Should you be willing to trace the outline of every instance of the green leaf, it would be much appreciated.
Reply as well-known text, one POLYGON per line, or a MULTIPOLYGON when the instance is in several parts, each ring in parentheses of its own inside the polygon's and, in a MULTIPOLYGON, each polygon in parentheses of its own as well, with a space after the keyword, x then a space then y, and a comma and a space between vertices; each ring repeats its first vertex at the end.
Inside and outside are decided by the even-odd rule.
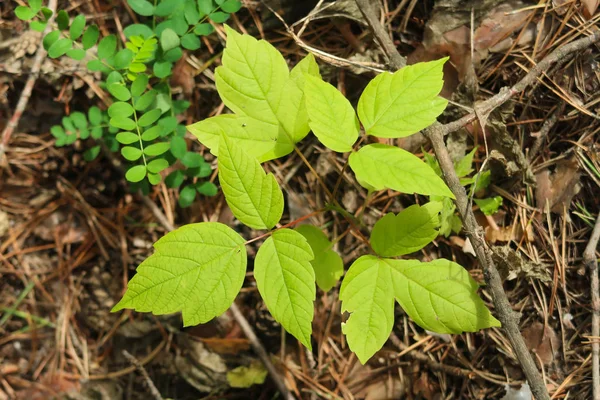
POLYGON ((94 106, 93 106, 89 108, 88 113, 88 118, 91 125, 96 126, 96 125, 100 125, 102 121, 102 112, 98 107, 94 106))
POLYGON ((161 130, 160 126, 155 126, 150 128, 149 128, 143 132, 142 137, 143 141, 151 141, 159 137, 161 130))
POLYGON ((205 182, 200 182, 196 184, 196 189, 201 195, 208 196, 214 196, 218 193, 218 189, 216 185, 212 182, 204 181, 205 182))
POLYGON ((73 122, 73 123, 77 129, 83 129, 87 128, 88 124, 88 122, 86 116, 81 112, 76 111, 71 114, 70 117, 73 122))
POLYGON ((30 24, 30 28, 35 31, 38 32, 43 32, 45 29, 47 25, 47 22, 41 21, 31 21, 30 24))
POLYGON ((132 119, 128 118, 111 118, 109 122, 111 126, 117 127, 117 128, 125 130, 132 130, 136 128, 136 124, 132 119))
POLYGON ((131 132, 125 131, 121 132, 120 132, 116 135, 116 139, 119 143, 127 145, 134 143, 139 142, 139 138, 138 135, 131 132))
POLYGON ((162 111, 159 109, 153 109, 143 114, 138 120, 138 125, 142 127, 146 127, 151 125, 155 123, 162 114, 162 111))
POLYGON ((448 101, 438 96, 443 86, 443 66, 448 57, 435 61, 420 63, 405 67, 392 74, 387 72, 382 73, 372 80, 367 86, 360 97, 358 105, 358 114, 367 134, 384 138, 396 138, 408 136, 430 126, 443 111, 448 101))
POLYGON ((146 89, 149 80, 149 76, 144 74, 139 74, 134 82, 132 83, 131 88, 131 92, 132 96, 137 97, 143 94, 146 89))
POLYGON ((500 322, 494 318, 483 302, 477 295, 478 285, 464 268, 453 262, 444 259, 440 259, 426 263, 422 263, 412 260, 385 260, 391 269, 395 296, 402 307, 411 318, 423 328, 439 333, 450 333, 475 332, 481 329, 496 326, 500 326, 500 322))
POLYGON ((262 384, 265 382, 268 372, 262 363, 258 361, 252 361, 249 366, 239 366, 227 372, 226 378, 230 386, 234 388, 249 388, 253 385, 258 384, 262 384))
POLYGON ((56 22, 60 30, 66 30, 69 26, 69 18, 68 13, 64 10, 59 10, 56 17, 56 22))
POLYGON ((29 7, 25 6, 17 6, 15 10, 15 14, 20 20, 27 21, 31 20, 36 14, 36 12, 29 7))
POLYGON ((84 15, 81 14, 76 17, 73 20, 71 24, 69 34, 71 39, 73 40, 77 40, 82 34, 86 24, 86 20, 84 15))
POLYGON ((142 151, 138 148, 128 146, 121 148, 121 153, 123 157, 129 161, 135 161, 139 159, 142 155, 142 151))
POLYGON ((49 49, 60 37, 60 31, 56 30, 49 33, 44 37, 43 41, 43 45, 44 49, 49 50, 49 49))
POLYGON ((144 111, 155 101, 157 93, 153 90, 151 90, 145 93, 134 102, 135 106, 136 111, 144 111))
POLYGON ((167 28, 161 34, 160 38, 161 46, 164 52, 166 52, 171 49, 176 48, 180 43, 180 38, 174 30, 167 28))
POLYGON ((312 349, 311 338, 314 309, 314 301, 316 296, 315 275, 310 262, 314 256, 311 248, 305 238, 299 233, 290 229, 281 229, 274 232, 259 249, 255 257, 254 274, 258 289, 267 307, 274 318, 278 322, 290 333, 309 349, 312 349))
POLYGON ((185 35, 181 38, 181 46, 189 50, 196 50, 200 48, 201 46, 201 42, 199 38, 194 34, 190 33, 185 35))
POLYGON ((99 60, 90 60, 87 64, 87 69, 93 72, 100 71, 104 71, 106 68, 103 63, 99 60))
POLYGON ((28 3, 29 7, 36 13, 40 11, 42 7, 42 0, 29 0, 28 3))
POLYGON ((153 160, 148 163, 147 168, 149 172, 157 174, 166 169, 169 165, 168 161, 162 158, 158 158, 153 160))
POLYGON ((120 83, 115 83, 108 84, 107 88, 110 93, 111 94, 116 98, 121 101, 126 101, 130 99, 131 98, 131 94, 128 89, 127 87, 120 83))
POLYGON ((80 61, 81 60, 84 58, 85 58, 86 54, 85 50, 81 49, 71 49, 66 52, 66 54, 67 56, 74 60, 80 61))
POLYGON ((483 213, 488 216, 492 215, 496 213, 503 202, 503 198, 500 196, 496 196, 488 198, 480 199, 473 199, 483 213))
POLYGON ((180 191, 179 196, 178 203, 180 207, 185 208, 190 206, 194 201, 196 197, 197 193, 197 192, 194 185, 187 185, 180 191))
POLYGON ((99 42, 98 47, 98 59, 105 59, 110 57, 114 55, 116 51, 117 43, 117 39, 115 35, 110 35, 105 37, 99 42))
POLYGON ((190 168, 195 168, 199 167, 205 163, 204 159, 201 154, 192 152, 186 152, 180 159, 180 160, 185 167, 190 168))
POLYGON ((300 225, 295 230, 304 236, 309 244, 314 254, 314 258, 311 263, 315 273, 317 285, 326 292, 335 286, 342 275, 344 271, 343 261, 339 254, 332 250, 332 244, 323 231, 315 226, 309 225, 300 225))
POLYGON ((154 12, 154 7, 152 3, 146 0, 127 0, 127 2, 132 9, 133 11, 142 16, 152 16, 154 12))
POLYGON ((53 11, 50 9, 46 7, 41 7, 42 17, 46 23, 53 14, 53 11))
POLYGON ((199 36, 207 36, 214 32, 214 28, 211 24, 207 23, 201 23, 203 24, 198 24, 194 29, 194 33, 199 36))
POLYGON ((441 179, 430 166, 414 155, 397 147, 380 144, 371 144, 361 148, 358 152, 350 154, 349 164, 361 185, 367 184, 376 190, 390 189, 406 193, 416 193, 426 195, 439 195, 454 198, 452 193, 441 179))
POLYGON ((124 79, 122 75, 117 71, 111 71, 106 78, 106 84, 109 85, 113 83, 119 83, 124 79))
POLYGON ((123 102, 115 102, 109 107, 108 112, 109 117, 117 117, 126 118, 130 116, 134 113, 133 107, 129 103, 123 102))
POLYGON ((304 92, 306 97, 305 102, 309 120, 309 125, 311 129, 320 142, 330 149, 339 152, 346 152, 351 151, 360 131, 360 126, 354 110, 350 103, 335 87, 319 78, 306 74, 304 92))
POLYGON ((224 23, 229 19, 229 15, 230 14, 218 11, 217 12, 213 12, 209 14, 209 18, 214 22, 220 24, 224 23))
POLYGON ((183 51, 180 47, 176 47, 169 50, 163 54, 163 59, 168 62, 175 62, 179 60, 182 56, 183 55, 183 51))
POLYGON ((142 24, 132 24, 125 27, 123 31, 127 39, 133 36, 141 36, 145 39, 151 38, 154 34, 151 28, 146 25, 142 24))
POLYGON ((249 155, 231 139, 222 134, 219 150, 218 164, 219 168, 219 178, 225 198, 231 209, 234 216, 247 226, 256 229, 271 229, 281 218, 283 211, 284 201, 282 192, 273 174, 266 175, 264 171, 257 160, 249 155))
POLYGON ((220 9, 228 13, 234 13, 240 10, 241 8, 241 2, 238 0, 226 0, 221 4, 220 9))
POLYGON ((208 147, 213 155, 219 156, 218 147, 223 134, 232 139, 240 146, 244 148, 245 152, 252 157, 257 158, 261 161, 267 161, 262 156, 274 148, 277 139, 278 127, 247 116, 238 116, 230 114, 223 114, 203 120, 186 127, 204 146, 208 147))
POLYGON ((83 35, 82 39, 82 43, 84 50, 85 50, 89 49, 95 45, 99 37, 99 30, 97 26, 96 25, 92 25, 88 27, 83 35))
POLYGON ((458 177, 462 178, 468 175, 473 171, 472 167, 473 161, 474 156, 477 151, 477 146, 473 150, 463 157, 460 161, 455 164, 455 171, 458 177))
POLYGON ((179 170, 176 170, 172 172, 165 178, 165 184, 166 184, 168 188, 176 188, 180 186, 183 182, 185 178, 185 175, 183 171, 179 170))
POLYGON ((243 283, 245 276, 247 259, 244 239, 232 229, 223 224, 211 222, 186 225, 166 235, 154 244, 155 252, 138 267, 136 275, 131 279, 123 299, 113 308, 114 312, 128 307, 140 312, 151 312, 157 315, 167 314, 182 311, 184 326, 190 326, 205 323, 226 311, 233 302, 243 283))
POLYGON ((340 292, 340 299, 342 303, 342 312, 347 311, 352 313, 342 328, 351 350, 355 352, 363 364, 381 348, 388 338, 393 326, 394 297, 396 298, 407 314, 418 324, 425 329, 440 333, 449 333, 474 332, 484 328, 500 325, 476 293, 478 286, 465 269, 453 262, 442 259, 427 263, 422 263, 416 260, 383 259, 368 255, 360 258, 353 263, 345 277, 340 292))
POLYGON ((163 1, 157 5, 154 11, 154 15, 164 17, 166 17, 173 13, 180 5, 181 7, 182 1, 180 0, 166 0, 168 1, 163 1))
POLYGON ((155 76, 162 79, 170 75, 173 67, 172 63, 164 61, 165 62, 155 62, 153 66, 153 71, 155 76))
POLYGON ((200 15, 198 10, 197 7, 196 1, 192 0, 189 0, 185 2, 184 9, 184 16, 186 20, 189 25, 194 25, 198 23, 200 19, 200 15))
POLYGON ((72 48, 73 43, 70 39, 66 38, 62 38, 57 40, 50 46, 48 50, 48 54, 50 58, 57 58, 63 55, 72 48))
POLYGON ((160 174, 156 174, 154 173, 148 172, 147 179, 148 177, 148 182, 152 185, 157 185, 161 182, 162 178, 160 174))
MULTIPOLYGON (((246 115, 268 124, 274 125, 274 129, 280 125, 278 113, 284 88, 289 76, 289 71, 282 54, 269 43, 263 40, 258 41, 249 35, 242 35, 225 25, 227 36, 227 45, 222 58, 222 65, 215 70, 215 80, 219 94, 225 105, 239 115, 246 115)), ((283 156, 293 151, 292 135, 282 129, 278 135, 276 146, 265 159, 271 159, 283 156)))
POLYGON ((213 0, 198 0, 198 6, 199 10, 202 14, 207 15, 211 13, 215 8, 215 5, 213 0))
POLYGON ((172 137, 170 143, 170 150, 173 155, 174 156, 179 159, 180 159, 186 154, 187 150, 187 144, 184 138, 180 137, 172 137))
MULTIPOLYGON (((132 167, 127 171, 125 176, 127 181, 135 183, 141 181, 145 178, 146 174, 146 166, 144 165, 137 165, 132 167)), ((113 311, 117 311, 115 310, 113 309, 113 311)), ((121 307, 124 308, 126 307, 121 307)))
POLYGON ((306 79, 305 76, 307 74, 320 79, 319 68, 312 53, 310 53, 294 67, 290 73, 290 77, 286 83, 283 93, 280 106, 278 110, 278 117, 285 131, 288 132, 293 142, 300 142, 310 131, 308 114, 306 109, 304 88, 306 79))
POLYGON ((114 57, 113 64, 114 68, 121 70, 122 69, 127 69, 130 65, 135 55, 130 49, 125 48, 120 50, 116 53, 114 57))
POLYGON ((339 298, 342 302, 341 311, 351 313, 347 321, 342 324, 342 329, 351 350, 355 353, 362 364, 366 363, 386 342, 393 328, 394 316, 394 295, 390 269, 385 260, 369 255, 358 258, 351 266, 342 283, 339 298))
POLYGON ((94 160, 99 154, 101 150, 101 146, 99 144, 88 149, 83 153, 83 157, 85 161, 90 162, 94 160))
POLYGON ((170 146, 171 145, 167 142, 159 142, 146 147, 145 146, 144 153, 145 154, 149 156, 155 156, 160 155, 164 153, 169 150, 170 146))
POLYGON ((371 244, 374 250, 378 255, 386 257, 393 257, 415 252, 428 244, 438 236, 439 218, 439 214, 442 208, 442 202, 430 202, 423 206, 416 205, 412 205, 396 215, 392 213, 387 214, 377 222, 373 228, 371 235, 371 244))

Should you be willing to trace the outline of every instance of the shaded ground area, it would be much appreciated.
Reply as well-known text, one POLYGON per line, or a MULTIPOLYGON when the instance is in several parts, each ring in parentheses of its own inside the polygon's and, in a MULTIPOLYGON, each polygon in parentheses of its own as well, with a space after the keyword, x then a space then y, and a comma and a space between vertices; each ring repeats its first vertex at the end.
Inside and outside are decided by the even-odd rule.
MULTIPOLYGON (((138 194, 129 193, 116 158, 105 155, 88 164, 81 157, 89 142, 56 149, 48 128, 66 114, 100 104, 94 79, 81 66, 46 60, 29 105, 12 138, 0 174, 0 399, 134 399, 151 397, 148 381, 154 384, 163 398, 184 399, 212 398, 275 399, 278 393, 270 379, 246 389, 232 388, 226 374, 235 369, 243 379, 266 376, 241 329, 229 313, 206 325, 184 329, 179 315, 163 317, 128 312, 110 314, 137 265, 151 253, 152 244, 166 231, 138 194)), ((456 162, 475 149, 471 170, 491 169, 491 184, 484 195, 502 197, 500 210, 489 217, 474 206, 506 281, 504 286, 515 311, 522 313, 520 324, 554 398, 591 399, 591 294, 589 272, 582 265, 582 254, 599 210, 598 97, 600 52, 593 46, 555 63, 535 84, 492 113, 484 130, 475 122, 446 138, 456 162)), ((313 352, 308 352, 274 322, 261 301, 250 268, 237 302, 281 372, 286 384, 298 398, 392 399, 499 399, 524 384, 524 377, 501 328, 453 336, 422 331, 397 306, 394 331, 385 347, 364 367, 349 350, 339 327, 342 321, 337 287, 328 293, 318 292, 313 327, 313 352)), ((410 63, 449 56, 443 95, 452 101, 441 122, 456 120, 481 100, 516 82, 552 50, 595 31, 599 17, 593 1, 404 1, 384 0, 382 21, 410 63)), ((293 39, 265 4, 250 2, 228 22, 233 28, 270 40, 293 66, 310 47, 321 51, 321 72, 355 104, 365 85, 375 74, 367 68, 385 69, 386 62, 352 0, 332 2, 267 2, 290 24, 298 21, 293 39)), ((376 192, 370 199, 345 167, 346 156, 332 153, 310 138, 300 149, 345 207, 371 227, 385 212, 397 212, 424 199, 389 191, 376 192)), ((13 16, 14 3, 0 4, 0 130, 4 127, 17 102, 41 37, 13 16)), ((225 111, 215 89, 213 71, 220 62, 224 33, 213 34, 201 51, 184 55, 171 82, 181 97, 193 101, 185 122, 190 123, 225 111)), ((264 165, 281 181, 287 201, 283 225, 324 206, 325 196, 297 154, 264 165)), ((177 207, 177 193, 161 184, 148 196, 174 225, 203 221, 220 221, 251 237, 259 236, 234 220, 222 196, 198 199, 188 210, 177 207)), ((414 257, 425 260, 445 257, 466 267, 479 283, 484 278, 463 231, 450 229, 414 257)), ((347 266, 365 251, 364 244, 350 233, 348 223, 332 214, 321 214, 313 222, 327 228, 347 266)), ((122 3, 87 2, 73 6, 111 32, 132 19, 122 3)), ((420 134, 390 142, 421 156, 431 153, 430 144, 420 134)), ((212 162, 212 156, 189 135, 188 144, 212 162)), ((481 298, 492 303, 484 286, 481 298)))

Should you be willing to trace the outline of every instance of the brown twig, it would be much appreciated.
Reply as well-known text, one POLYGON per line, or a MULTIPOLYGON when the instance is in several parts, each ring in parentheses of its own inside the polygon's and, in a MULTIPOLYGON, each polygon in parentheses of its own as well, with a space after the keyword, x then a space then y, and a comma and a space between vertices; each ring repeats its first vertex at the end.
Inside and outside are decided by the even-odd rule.
MULTIPOLYGON (((490 290, 496 311, 511 344, 527 378, 536 399, 550 399, 544 380, 537 367, 535 362, 528 349, 520 332, 518 323, 519 317, 512 309, 503 288, 503 282, 492 259, 492 253, 485 241, 483 231, 477 222, 469 203, 467 194, 455 172, 453 164, 444 141, 444 136, 459 129, 468 123, 476 119, 478 115, 486 115, 537 80, 539 76, 553 64, 574 52, 586 48, 600 39, 600 30, 591 35, 558 48, 532 68, 526 76, 512 87, 502 89, 499 93, 487 100, 477 105, 477 112, 473 112, 455 121, 445 125, 435 124, 426 131, 426 135, 432 143, 434 150, 447 183, 456 198, 456 202, 463 224, 485 273, 486 282, 490 290)), ((364 0, 355 0, 359 8, 367 20, 384 51, 397 50, 389 37, 384 31, 368 1, 364 0)), ((401 67, 400 63, 394 62, 394 58, 390 57, 391 64, 396 68, 401 67)))
MULTIPOLYGON (((47 53, 42 44, 42 39, 40 41, 29 75, 14 112, 10 120, 1 135, 0 148, 0 163, 2 162, 8 143, 13 132, 17 126, 20 120, 22 115, 26 108, 32 93, 33 88, 39 76, 41 67, 47 53)), ((56 14, 57 0, 50 0, 48 6, 47 6, 53 13, 47 22, 47 24, 42 34, 42 38, 51 31, 53 22, 56 14)))
POLYGON ((373 0, 356 0, 357 5, 379 44, 388 59, 391 66, 396 70, 406 66, 406 57, 401 56, 393 42, 379 20, 372 4, 373 0))
POLYGON ((455 202, 466 232, 472 244, 478 259, 484 270, 485 279, 490 291, 498 318, 501 322, 519 362, 526 376, 533 393, 536 399, 550 399, 543 379, 526 345, 519 328, 519 316, 513 311, 503 287, 503 282, 492 258, 492 252, 485 242, 483 229, 478 225, 472 210, 469 206, 468 196, 455 171, 453 162, 448 152, 440 126, 434 126, 427 131, 426 135, 432 143, 436 156, 444 175, 445 181, 456 198, 455 202))
POLYGON ((135 367, 142 376, 147 386, 150 393, 155 400, 163 400, 162 396, 151 379, 146 370, 140 362, 132 355, 126 350, 123 350, 122 353, 125 358, 135 367))
POLYGON ((600 344, 599 340, 600 332, 600 292, 598 268, 598 264, 596 254, 596 250, 600 237, 600 213, 596 221, 592 234, 583 254, 583 262, 586 268, 590 271, 591 279, 591 288, 592 308, 593 312, 592 317, 592 368, 593 400, 600 400, 600 344))

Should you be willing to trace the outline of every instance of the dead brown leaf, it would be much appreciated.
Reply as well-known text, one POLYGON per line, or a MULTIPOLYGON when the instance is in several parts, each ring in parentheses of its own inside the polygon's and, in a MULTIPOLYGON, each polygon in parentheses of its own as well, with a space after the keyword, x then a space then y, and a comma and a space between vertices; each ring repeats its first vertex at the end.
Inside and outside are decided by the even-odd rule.
POLYGON ((558 336, 552 328, 548 325, 544 330, 544 324, 539 322, 535 322, 523 330, 523 335, 526 345, 532 352, 536 353, 541 361, 546 365, 550 364, 557 355, 560 348, 561 343, 558 336))
POLYGON ((558 213, 562 213, 565 206, 568 209, 573 198, 580 190, 579 180, 581 174, 576 160, 563 160, 558 162, 555 170, 553 173, 547 168, 536 174, 537 185, 536 190, 536 199, 537 207, 545 211, 547 201, 551 212, 558 213))

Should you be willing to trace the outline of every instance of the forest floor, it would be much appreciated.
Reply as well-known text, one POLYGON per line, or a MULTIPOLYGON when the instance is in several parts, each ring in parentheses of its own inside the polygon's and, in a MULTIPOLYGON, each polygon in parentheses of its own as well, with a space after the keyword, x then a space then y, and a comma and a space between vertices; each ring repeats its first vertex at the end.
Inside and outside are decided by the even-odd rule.
MULTIPOLYGON (((72 146, 56 148, 49 129, 68 113, 101 104, 95 78, 79 65, 46 59, 32 96, 0 162, 0 399, 78 399, 278 399, 278 392, 230 311, 205 325, 182 329, 181 315, 159 316, 131 312, 110 313, 139 264, 152 253, 152 244, 167 232, 157 213, 176 226, 199 221, 218 221, 252 233, 233 220, 222 195, 198 198, 190 208, 177 207, 177 192, 160 184, 148 195, 156 210, 129 191, 121 171, 104 155, 88 163, 81 156, 89 143, 78 141, 72 146), (247 388, 232 388, 235 379, 255 384, 247 388)), ((446 137, 452 157, 458 161, 475 148, 472 169, 488 168, 493 172, 487 195, 503 198, 499 211, 489 217, 473 206, 488 242, 497 252, 506 293, 515 311, 521 313, 520 328, 554 399, 592 399, 592 385, 592 321, 591 278, 581 259, 600 209, 599 107, 600 91, 600 50, 595 44, 557 62, 531 86, 491 114, 484 133, 475 122, 446 137)), ((364 366, 349 350, 341 331, 339 285, 327 293, 318 290, 313 325, 313 353, 284 332, 264 308, 250 270, 236 302, 280 372, 286 386, 298 399, 528 399, 525 378, 502 328, 457 335, 440 335, 422 330, 397 306, 391 340, 364 366)), ((571 0, 451 1, 383 0, 382 23, 409 64, 449 56, 442 95, 452 101, 440 121, 449 123, 467 112, 463 110, 519 81, 534 65, 556 48, 598 30, 597 1, 571 0)), ((353 1, 272 1, 272 10, 251 0, 227 22, 236 30, 269 40, 293 66, 306 54, 306 46, 321 50, 321 73, 354 103, 374 73, 356 64, 386 66, 386 61, 353 1), (295 41, 272 13, 277 10, 289 25, 298 22, 295 41)), ((0 132, 6 127, 23 89, 42 37, 13 15, 17 1, 0 3, 0 132)), ((337 194, 344 207, 371 226, 385 211, 397 212, 417 201, 417 196, 380 190, 365 204, 366 192, 344 168, 346 156, 328 151, 312 138, 303 142, 302 153, 331 187, 341 182, 337 194)), ((177 66, 171 83, 179 97, 192 101, 185 124, 225 112, 213 81, 225 40, 221 26, 200 53, 187 52, 177 66)), ((265 164, 283 183, 286 200, 284 223, 323 207, 325 195, 296 154, 265 164)), ((418 252, 419 259, 448 258, 464 266, 479 283, 484 275, 464 231, 452 232, 418 252)), ((113 31, 132 20, 124 1, 58 2, 95 20, 104 30, 113 31)), ((314 222, 327 227, 347 267, 364 249, 342 220, 321 214, 314 222)), ((387 140, 421 157, 432 148, 420 133, 407 138, 387 140)), ((212 163, 215 159, 189 134, 188 145, 212 163)), ((483 286, 481 296, 491 308, 491 297, 483 286)))

